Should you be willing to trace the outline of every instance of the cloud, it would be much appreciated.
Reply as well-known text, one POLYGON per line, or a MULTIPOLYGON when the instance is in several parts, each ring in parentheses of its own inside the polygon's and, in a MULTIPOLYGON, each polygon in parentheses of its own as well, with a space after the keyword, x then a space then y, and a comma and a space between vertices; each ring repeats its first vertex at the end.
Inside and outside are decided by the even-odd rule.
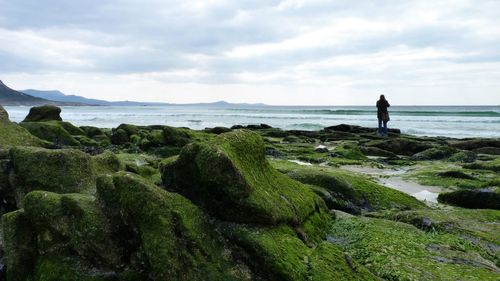
MULTIPOLYGON (((368 91, 398 89, 401 100, 409 103, 416 99, 407 93, 415 93, 414 88, 443 91, 440 95, 453 97, 451 90, 443 90, 440 85, 447 85, 451 88, 473 89, 469 85, 480 83, 484 92, 495 93, 500 67, 498 48, 500 44, 500 3, 496 1, 433 1, 429 0, 411 1, 380 0, 376 1, 278 0, 241 1, 219 0, 194 1, 128 0, 97 1, 25 0, 12 1, 0 0, 0 80, 7 76, 20 87, 30 88, 47 85, 32 77, 67 77, 68 81, 64 85, 52 83, 81 94, 98 95, 97 85, 109 89, 110 99, 127 91, 120 86, 113 86, 114 81, 134 80, 137 85, 155 85, 146 87, 154 94, 151 99, 173 99, 163 93, 179 89, 178 85, 187 84, 189 89, 201 93, 216 85, 230 89, 258 89, 266 94, 256 93, 256 99, 269 100, 272 90, 289 91, 299 96, 316 86, 326 92, 343 92, 342 97, 350 94, 359 96, 368 91), (97 86, 92 88, 79 85, 86 78, 97 86), (293 87, 306 87, 294 92, 293 87)), ((226 90, 240 100, 239 93, 226 90)), ((305 97, 296 97, 301 102, 305 97)))

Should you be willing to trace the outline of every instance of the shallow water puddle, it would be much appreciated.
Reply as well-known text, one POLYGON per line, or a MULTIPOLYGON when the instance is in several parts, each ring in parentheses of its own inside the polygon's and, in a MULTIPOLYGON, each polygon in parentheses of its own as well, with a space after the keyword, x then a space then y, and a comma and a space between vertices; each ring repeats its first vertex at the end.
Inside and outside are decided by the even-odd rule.
POLYGON ((377 181, 381 184, 388 187, 408 194, 422 201, 433 203, 437 203, 437 196, 444 190, 440 187, 434 186, 425 186, 411 181, 407 181, 401 178, 409 169, 383 169, 374 167, 352 166, 341 166, 342 169, 376 177, 377 181))

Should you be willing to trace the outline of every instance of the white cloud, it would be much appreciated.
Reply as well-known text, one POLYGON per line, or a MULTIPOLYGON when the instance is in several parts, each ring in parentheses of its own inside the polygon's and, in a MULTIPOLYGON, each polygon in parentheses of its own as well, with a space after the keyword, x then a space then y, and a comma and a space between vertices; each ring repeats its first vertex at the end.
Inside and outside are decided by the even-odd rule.
POLYGON ((57 88, 70 93, 109 99, 139 99, 186 102, 221 100, 278 103, 325 103, 346 104, 354 102, 371 104, 372 92, 382 91, 392 94, 396 102, 409 104, 421 102, 421 92, 430 93, 435 102, 458 101, 470 103, 469 97, 474 96, 478 103, 500 103, 499 83, 500 61, 500 1, 439 1, 423 0, 406 2, 391 0, 362 1, 290 0, 235 1, 223 0, 197 1, 132 1, 68 1, 56 0, 38 1, 32 0, 0 1, 0 79, 19 88, 57 88), (457 92, 465 98, 457 99, 457 92))

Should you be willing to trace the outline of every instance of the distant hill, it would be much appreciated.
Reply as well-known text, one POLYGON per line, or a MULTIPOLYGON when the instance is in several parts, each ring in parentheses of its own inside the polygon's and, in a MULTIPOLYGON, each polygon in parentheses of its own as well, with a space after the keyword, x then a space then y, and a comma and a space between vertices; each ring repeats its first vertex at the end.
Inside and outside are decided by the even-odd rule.
POLYGON ((82 105, 82 104, 67 102, 60 102, 32 96, 22 92, 17 91, 12 89, 6 85, 0 80, 0 105, 26 105, 30 106, 35 105, 49 104, 58 105, 82 105))
POLYGON ((29 89, 27 90, 23 90, 22 92, 31 96, 59 102, 69 102, 82 103, 88 105, 111 106, 141 106, 164 105, 170 105, 167 103, 144 102, 126 101, 115 101, 115 102, 103 100, 95 99, 91 99, 80 96, 74 95, 67 95, 57 90, 50 90, 46 91, 40 90, 29 89))
POLYGON ((154 102, 121 101, 110 101, 95 99, 91 99, 80 96, 74 95, 67 95, 57 90, 45 90, 47 91, 39 90, 29 89, 27 90, 23 90, 22 92, 31 96, 41 98, 48 100, 62 102, 67 102, 80 103, 88 105, 109 106, 160 106, 164 105, 175 106, 187 106, 185 105, 194 106, 226 107, 235 107, 258 106, 265 106, 265 104, 229 103, 224 101, 220 101, 211 103, 178 104, 154 102))

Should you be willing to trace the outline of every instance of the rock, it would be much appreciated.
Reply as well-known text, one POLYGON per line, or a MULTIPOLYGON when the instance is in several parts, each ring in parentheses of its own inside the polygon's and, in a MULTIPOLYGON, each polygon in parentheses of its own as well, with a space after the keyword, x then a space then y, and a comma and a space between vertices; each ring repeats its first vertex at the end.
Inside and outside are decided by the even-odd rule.
POLYGON ((389 138, 391 139, 378 140, 374 140, 369 142, 364 145, 367 147, 377 147, 377 148, 392 152, 398 155, 411 156, 415 154, 431 148, 434 146, 427 142, 420 141, 407 138, 389 138))
POLYGON ((105 135, 104 131, 101 129, 96 127, 88 126, 81 126, 80 129, 82 129, 84 131, 85 135, 91 138, 93 138, 96 136, 105 135))
POLYGON ((73 136, 86 136, 86 135, 85 131, 80 128, 76 126, 75 126, 69 122, 59 121, 61 122, 56 122, 60 125, 70 134, 73 136))
POLYGON ((42 190, 60 193, 70 193, 79 192, 90 189, 95 185, 95 176, 90 156, 80 151, 71 149, 57 150, 51 150, 38 148, 22 147, 11 148, 12 172, 10 185, 16 187, 15 192, 16 201, 20 202, 24 195, 33 190, 42 190))
POLYGON ((56 145, 73 146, 79 146, 80 144, 61 124, 56 121, 52 121, 44 122, 39 121, 37 122, 21 122, 20 124, 23 128, 27 129, 30 133, 39 138, 53 143, 56 145))
POLYGON ((0 122, 5 121, 9 121, 9 116, 7 111, 0 105, 0 122))
POLYGON ((467 169, 484 170, 489 170, 491 171, 500 172, 500 158, 495 158, 495 159, 488 161, 477 161, 473 163, 464 164, 463 167, 467 169))
POLYGON ((37 254, 34 242, 35 240, 32 223, 28 219, 25 214, 24 210, 19 210, 2 215, 2 244, 5 255, 4 259, 7 269, 7 280, 19 281, 26 280, 33 267, 33 258, 37 254))
POLYGON ((220 134, 232 131, 230 130, 232 129, 225 127, 216 127, 212 128, 205 128, 204 131, 208 133, 219 134, 220 134))
POLYGON ((117 129, 113 131, 113 135, 111 137, 111 143, 115 145, 123 145, 129 142, 130 140, 130 139, 126 131, 122 129, 117 129))
POLYGON ((355 160, 362 160, 366 159, 366 157, 362 152, 359 147, 356 143, 346 142, 340 144, 334 148, 333 153, 334 153, 336 157, 341 157, 346 159, 355 160))
MULTIPOLYGON (((340 124, 338 125, 326 127, 322 130, 327 131, 337 131, 353 133, 357 134, 362 133, 373 133, 377 131, 377 130, 378 129, 374 128, 363 127, 355 125, 340 124)), ((388 131, 391 133, 396 134, 401 134, 401 131, 398 129, 394 129, 390 128, 388 131)))
POLYGON ((257 125, 253 124, 252 124, 245 126, 239 125, 235 125, 230 128, 233 130, 240 129, 257 130, 265 129, 269 129, 273 128, 272 126, 265 124, 261 124, 257 125))
POLYGON ((23 122, 30 122, 51 121, 62 121, 62 118, 60 116, 61 110, 59 107, 51 105, 42 105, 44 106, 40 106, 32 107, 29 112, 29 113, 23 122))
POLYGON ((191 139, 188 133, 184 130, 180 128, 176 128, 167 126, 163 129, 163 132, 164 144, 167 145, 173 146, 177 146, 181 147, 191 142, 191 139))
POLYGON ((252 254, 252 260, 263 273, 265 280, 284 280, 288 281, 297 280, 376 280, 376 277, 365 268, 349 258, 350 262, 346 260, 345 255, 338 247, 329 242, 322 242, 316 247, 310 248, 300 240, 294 230, 287 226, 281 226, 262 229, 250 227, 241 227, 235 226, 226 231, 231 239, 245 251, 252 254))
POLYGON ((466 208, 477 209, 491 209, 500 210, 500 193, 494 191, 489 189, 482 189, 478 190, 460 190, 452 192, 439 194, 438 199, 439 202, 449 204, 466 208))
POLYGON ((451 146, 459 149, 466 150, 473 150, 481 148, 490 147, 495 147, 500 148, 500 140, 498 139, 485 139, 477 138, 479 139, 475 139, 455 140, 449 141, 450 145, 451 146))
POLYGON ((18 145, 23 146, 41 146, 46 144, 43 141, 29 133, 28 131, 17 124, 10 122, 9 118, 7 113, 1 105, 0 108, 0 148, 5 148, 18 145))
POLYGON ((413 160, 419 160, 417 161, 428 160, 440 160, 448 158, 458 151, 457 150, 451 147, 447 146, 440 146, 438 147, 434 147, 415 154, 412 157, 413 160))
POLYGON ((103 201, 108 214, 114 225, 127 229, 134 235, 132 249, 140 252, 131 254, 137 257, 144 270, 154 280, 228 280, 230 275, 228 261, 229 256, 224 254, 224 249, 220 236, 213 231, 202 211, 188 200, 178 194, 165 191, 143 180, 137 176, 125 173, 119 173, 99 178, 97 186, 98 195, 103 201))
POLYGON ((139 134, 139 130, 140 131, 139 127, 134 125, 128 124, 121 124, 115 129, 118 130, 122 130, 126 132, 128 136, 134 135, 135 134, 139 134))
POLYGON ((449 157, 448 161, 453 162, 458 162, 469 163, 474 162, 477 158, 477 154, 471 151, 461 151, 454 154, 450 157, 449 157))
POLYGON ((381 185, 361 175, 354 173, 326 167, 304 166, 292 166, 288 165, 278 166, 278 170, 285 174, 291 178, 306 184, 310 187, 320 196, 324 199, 330 209, 335 209, 354 214, 358 214, 362 212, 368 212, 386 209, 415 209, 424 207, 424 204, 411 196, 396 190, 381 185))
POLYGON ((108 152, 92 157, 78 150, 69 149, 53 150, 29 147, 15 147, 10 150, 11 161, 9 175, 9 182, 11 187, 15 187, 12 191, 17 203, 21 201, 24 195, 34 190, 43 190, 63 194, 63 193, 92 192, 95 188, 95 182, 97 175, 112 173, 116 172, 122 169, 121 164, 114 153, 108 152))
POLYGON ((467 180, 476 180, 476 178, 463 172, 459 171, 444 171, 446 172, 441 172, 437 174, 439 177, 448 178, 469 179, 467 180))
POLYGON ((388 158, 393 159, 398 159, 399 157, 395 154, 391 152, 375 147, 369 147, 361 146, 360 149, 363 154, 367 156, 375 156, 388 158))
POLYGON ((273 169, 265 157, 265 147, 262 139, 258 134, 243 130, 237 130, 232 132, 219 135, 212 141, 205 143, 193 143, 184 147, 177 160, 161 166, 162 177, 165 183, 172 183, 164 187, 180 192, 223 220, 244 223, 271 224, 288 223, 296 225, 304 222, 309 215, 322 206, 323 202, 308 188, 273 169))
POLYGON ((483 147, 475 149, 472 151, 478 154, 483 154, 496 155, 500 155, 500 147, 483 147))

